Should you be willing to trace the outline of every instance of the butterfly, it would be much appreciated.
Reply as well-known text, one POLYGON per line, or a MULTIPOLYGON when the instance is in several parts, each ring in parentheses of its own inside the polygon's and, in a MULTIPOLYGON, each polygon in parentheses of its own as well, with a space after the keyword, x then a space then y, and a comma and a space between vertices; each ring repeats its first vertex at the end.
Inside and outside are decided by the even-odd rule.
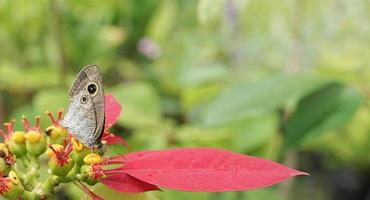
POLYGON ((74 82, 69 91, 70 103, 67 111, 63 119, 58 123, 63 127, 76 139, 81 143, 88 147, 102 147, 101 139, 104 131, 105 117, 104 109, 105 105, 104 98, 104 92, 101 73, 96 65, 86 65, 78 74, 74 82))

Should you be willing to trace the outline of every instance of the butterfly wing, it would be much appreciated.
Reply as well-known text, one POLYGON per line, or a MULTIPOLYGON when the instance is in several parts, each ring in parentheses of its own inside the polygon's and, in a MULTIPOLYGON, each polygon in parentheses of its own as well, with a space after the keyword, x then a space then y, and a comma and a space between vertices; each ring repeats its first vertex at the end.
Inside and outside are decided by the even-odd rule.
POLYGON ((87 65, 80 71, 69 92, 71 98, 71 102, 63 120, 59 123, 65 128, 77 139, 86 146, 93 146, 100 145, 100 139, 104 130, 104 123, 105 119, 104 108, 104 89, 103 89, 101 73, 96 65, 87 65))

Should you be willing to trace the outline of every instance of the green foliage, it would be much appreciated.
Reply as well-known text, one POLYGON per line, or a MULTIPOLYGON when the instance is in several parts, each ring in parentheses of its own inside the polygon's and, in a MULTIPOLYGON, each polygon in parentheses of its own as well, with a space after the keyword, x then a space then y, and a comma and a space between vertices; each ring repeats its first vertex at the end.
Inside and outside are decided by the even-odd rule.
POLYGON ((303 98, 299 103, 296 110, 288 120, 284 126, 285 148, 291 148, 302 142, 304 140, 316 136, 325 130, 342 126, 345 122, 349 121, 354 113, 358 108, 361 102, 361 98, 357 92, 351 88, 347 88, 337 83, 331 83, 303 98))
POLYGON ((118 85, 108 91, 114 94, 120 102, 126 102, 123 106, 124 113, 119 119, 119 123, 127 126, 131 128, 141 128, 153 126, 160 122, 160 114, 161 114, 159 97, 153 87, 148 84, 144 82, 136 82, 138 83, 123 85, 118 85))
POLYGON ((219 97, 216 97, 214 101, 210 103, 205 119, 205 124, 209 126, 223 124, 231 121, 243 119, 255 116, 278 109, 288 100, 299 97, 311 89, 316 87, 322 82, 315 77, 302 75, 288 76, 285 75, 281 76, 279 75, 265 78, 254 83, 237 83, 230 87, 225 89, 219 97))

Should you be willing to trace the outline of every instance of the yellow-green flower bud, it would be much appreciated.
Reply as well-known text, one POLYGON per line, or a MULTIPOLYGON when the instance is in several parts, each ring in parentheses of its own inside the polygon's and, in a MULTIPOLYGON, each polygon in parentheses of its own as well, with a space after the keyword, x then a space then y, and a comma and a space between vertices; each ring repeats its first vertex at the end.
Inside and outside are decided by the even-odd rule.
POLYGON ((73 149, 78 152, 79 152, 83 150, 85 149, 83 148, 85 148, 83 144, 73 138, 72 137, 73 149))
POLYGON ((34 127, 31 127, 29 121, 23 116, 22 122, 27 132, 24 137, 25 137, 26 149, 28 154, 34 156, 39 156, 43 153, 44 153, 47 147, 46 139, 45 139, 44 135, 41 131, 40 124, 40 116, 36 116, 35 119, 36 123, 34 127))
POLYGON ((67 130, 59 125, 59 121, 60 121, 62 117, 63 109, 59 109, 57 115, 58 113, 58 115, 57 119, 54 118, 50 111, 46 111, 45 114, 48 115, 52 123, 52 125, 45 129, 45 132, 48 137, 48 139, 47 139, 49 144, 63 144, 64 140, 64 139, 68 134, 67 130))
POLYGON ((17 143, 24 143, 25 139, 25 132, 23 131, 17 131, 13 132, 13 133, 10 139, 11 140, 12 140, 17 143))
POLYGON ((92 186, 99 182, 100 178, 104 175, 100 174, 98 175, 100 176, 96 176, 96 171, 95 173, 93 165, 83 165, 81 168, 81 175, 80 177, 82 181, 92 186))
POLYGON ((53 155, 49 161, 48 165, 51 170, 52 174, 56 175, 63 179, 65 177, 66 177, 69 172, 72 168, 74 164, 74 162, 71 158, 67 158, 64 164, 62 166, 59 160, 54 156, 53 155))
POLYGON ((18 157, 24 156, 26 152, 25 137, 25 132, 21 131, 15 131, 11 136, 8 142, 9 147, 12 153, 18 157))
POLYGON ((30 131, 25 134, 26 143, 26 147, 27 153, 31 155, 38 156, 45 152, 47 145, 45 138, 44 136, 43 138, 43 134, 38 131, 30 131))
POLYGON ((58 127, 54 125, 52 125, 45 129, 45 132, 48 137, 48 143, 51 144, 63 144, 64 140, 64 138, 68 135, 67 130, 62 127, 58 127))
POLYGON ((0 178, 1 185, 4 187, 0 188, 0 194, 7 199, 12 199, 16 200, 17 199, 23 194, 24 190, 24 189, 18 177, 15 172, 11 171, 10 170, 8 177, 3 178, 0 178))
POLYGON ((36 143, 40 141, 41 137, 41 133, 37 131, 29 131, 25 136, 26 140, 30 143, 36 143))
POLYGON ((84 162, 85 164, 89 165, 96 164, 100 164, 103 160, 101 156, 95 153, 92 153, 88 154, 86 157, 85 155, 84 162))
POLYGON ((49 150, 48 148, 47 154, 50 158, 49 163, 49 167, 51 170, 52 174, 59 176, 62 180, 63 181, 67 176, 67 175, 73 167, 74 165, 74 160, 70 158, 71 149, 69 145, 67 147, 57 144, 52 144, 54 145, 49 145, 49 150))
MULTIPOLYGON (((64 147, 62 145, 58 144, 53 144, 52 147, 53 147, 55 151, 62 151, 64 147)), ((51 157, 55 156, 55 154, 53 150, 51 149, 53 148, 48 148, 47 151, 47 156, 48 154, 49 158, 53 158, 51 157)))
POLYGON ((87 148, 85 148, 83 144, 74 139, 72 139, 73 150, 71 156, 79 166, 82 166, 84 163, 84 161, 83 161, 86 155, 87 155, 92 152, 91 151, 91 150, 87 148))

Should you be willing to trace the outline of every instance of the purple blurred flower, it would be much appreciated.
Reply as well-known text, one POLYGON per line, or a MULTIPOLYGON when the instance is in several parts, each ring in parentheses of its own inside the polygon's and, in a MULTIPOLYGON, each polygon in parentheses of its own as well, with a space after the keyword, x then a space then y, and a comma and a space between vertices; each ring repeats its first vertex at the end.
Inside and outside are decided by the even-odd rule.
POLYGON ((161 49, 159 45, 155 42, 149 38, 145 37, 144 37, 142 38, 141 38, 138 44, 138 51, 143 54, 150 59, 152 59, 153 60, 158 58, 161 54, 161 49))

